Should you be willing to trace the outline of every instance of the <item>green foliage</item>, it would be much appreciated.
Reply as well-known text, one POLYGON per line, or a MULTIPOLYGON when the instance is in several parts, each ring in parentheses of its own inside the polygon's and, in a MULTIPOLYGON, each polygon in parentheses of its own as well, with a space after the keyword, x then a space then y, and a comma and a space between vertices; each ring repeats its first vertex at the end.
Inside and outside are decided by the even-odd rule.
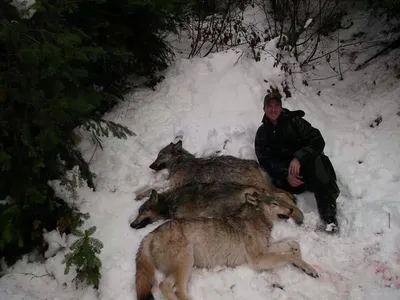
POLYGON ((42 244, 42 229, 52 230, 61 223, 66 223, 64 231, 68 233, 81 223, 79 214, 62 200, 56 197, 47 182, 58 179, 72 191, 85 180, 90 188, 94 188, 92 172, 76 146, 76 137, 73 133, 74 129, 81 126, 91 131, 95 137, 111 134, 119 138, 126 138, 134 134, 130 129, 110 121, 103 120, 101 116, 117 103, 128 89, 128 76, 135 74, 149 77, 166 67, 173 57, 172 52, 162 37, 163 33, 174 30, 179 10, 175 1, 101 0, 36 0, 34 6, 35 12, 31 18, 23 17, 11 4, 12 0, 0 1, 0 200, 8 198, 0 204, 0 257, 4 257, 8 263, 12 263, 22 254, 42 244), (66 179, 66 172, 78 165, 81 178, 66 179))
POLYGON ((79 28, 91 37, 92 43, 96 45, 107 44, 106 53, 101 59, 95 58, 93 62, 93 72, 89 75, 96 80, 97 85, 103 87, 105 91, 113 93, 122 91, 126 91, 126 75, 134 73, 141 76, 150 76, 156 72, 165 69, 173 58, 173 53, 162 37, 162 33, 175 31, 177 19, 177 13, 180 12, 181 1, 168 0, 151 1, 137 0, 87 1, 79 0, 79 14, 72 14, 66 15, 67 21, 79 28), (108 85, 110 78, 114 85, 108 85))
POLYGON ((132 132, 132 131, 125 127, 112 121, 102 120, 104 119, 101 119, 97 120, 91 120, 86 123, 83 125, 86 130, 91 132, 99 136, 102 135, 108 137, 110 133, 110 131, 114 137, 127 139, 127 135, 132 136, 132 135, 136 136, 136 134, 132 132))
POLYGON ((58 231, 62 234, 66 232, 73 233, 75 229, 83 225, 84 221, 89 219, 90 217, 89 213, 83 213, 79 212, 76 208, 74 208, 69 216, 62 216, 57 222, 58 231))
POLYGON ((101 279, 100 269, 102 265, 101 260, 97 257, 104 245, 97 238, 90 237, 95 232, 96 228, 95 225, 84 232, 77 230, 75 230, 71 233, 79 238, 71 246, 72 252, 66 254, 62 263, 66 263, 65 274, 68 274, 71 266, 74 265, 76 268, 77 274, 74 280, 76 284, 85 282, 89 285, 92 285, 96 288, 98 288, 100 277, 101 279))

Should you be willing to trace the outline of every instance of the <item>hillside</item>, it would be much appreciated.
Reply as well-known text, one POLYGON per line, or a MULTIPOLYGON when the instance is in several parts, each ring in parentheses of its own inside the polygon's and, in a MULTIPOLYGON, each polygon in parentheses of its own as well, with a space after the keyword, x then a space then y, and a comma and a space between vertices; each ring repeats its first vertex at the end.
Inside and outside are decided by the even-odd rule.
MULTIPOLYGON (((353 299, 400 299, 400 157, 400 69, 393 63, 400 54, 399 49, 372 61, 362 70, 354 71, 355 66, 366 60, 376 50, 372 49, 363 52, 343 75, 344 81, 332 76, 330 69, 323 65, 303 74, 295 74, 289 85, 291 97, 284 97, 283 106, 291 110, 300 109, 306 111, 305 119, 320 130, 326 141, 325 152, 331 159, 336 171, 341 194, 338 200, 338 219, 341 230, 339 235, 329 235, 316 229, 319 221, 314 196, 308 192, 297 196, 299 206, 304 212, 305 220, 303 226, 298 226, 291 220, 275 225, 272 236, 277 239, 294 239, 300 243, 304 259, 315 267, 320 276, 317 280, 307 276, 292 267, 285 267, 258 274, 245 266, 235 269, 195 270, 189 285, 193 299, 353 299), (307 86, 301 83, 305 79, 309 82, 307 86)), ((135 255, 141 239, 161 222, 136 231, 129 227, 141 203, 133 200, 138 190, 146 186, 167 186, 164 172, 154 173, 149 167, 160 149, 172 141, 182 139, 184 148, 200 157, 216 153, 254 159, 254 136, 263 116, 262 100, 271 83, 279 86, 286 78, 282 70, 273 66, 276 39, 267 42, 259 63, 253 59, 250 51, 237 48, 212 54, 204 58, 191 58, 179 57, 165 73, 165 80, 158 84, 155 91, 148 89, 138 89, 106 115, 106 119, 119 122, 138 134, 123 141, 112 137, 102 139, 103 150, 97 148, 88 134, 81 131, 83 138, 80 149, 96 176, 96 193, 85 186, 78 190, 78 199, 74 200, 57 182, 53 183, 60 195, 76 203, 83 212, 89 212, 91 216, 84 226, 97 226, 95 236, 105 244, 99 258, 103 261, 102 276, 98 292, 91 289, 76 290, 71 282, 74 274, 64 275, 64 267, 61 262, 67 250, 56 245, 71 245, 72 238, 60 237, 55 231, 47 239, 56 243, 52 247, 55 255, 42 262, 33 262, 27 257, 8 270, 0 280, 0 299, 17 300, 55 299, 114 300, 135 299, 135 255)), ((351 49, 343 57, 342 67, 350 66, 351 49)), ((360 30, 361 22, 342 34, 351 35, 360 30)), ((376 27, 370 26, 365 38, 376 35, 376 27)), ((155 299, 162 299, 158 288, 154 290, 155 299)))

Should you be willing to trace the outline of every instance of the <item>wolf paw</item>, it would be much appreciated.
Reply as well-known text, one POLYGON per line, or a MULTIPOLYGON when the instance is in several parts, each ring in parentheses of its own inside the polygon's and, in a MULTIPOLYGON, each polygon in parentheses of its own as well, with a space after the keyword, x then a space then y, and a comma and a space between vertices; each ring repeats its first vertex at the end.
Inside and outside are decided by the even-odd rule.
POLYGON ((301 252, 299 243, 295 241, 291 241, 287 243, 289 244, 288 245, 292 248, 291 249, 292 254, 297 256, 300 257, 301 257, 301 252))
POLYGON ((317 272, 314 268, 309 265, 304 268, 302 268, 303 271, 310 276, 314 278, 318 278, 319 276, 317 272))
POLYGON ((298 252, 296 251, 300 251, 300 246, 298 242, 296 241, 289 241, 288 244, 292 249, 292 250, 298 252))
POLYGON ((319 276, 316 270, 310 265, 302 260, 299 261, 293 264, 294 266, 300 269, 308 275, 314 278, 318 278, 319 276))

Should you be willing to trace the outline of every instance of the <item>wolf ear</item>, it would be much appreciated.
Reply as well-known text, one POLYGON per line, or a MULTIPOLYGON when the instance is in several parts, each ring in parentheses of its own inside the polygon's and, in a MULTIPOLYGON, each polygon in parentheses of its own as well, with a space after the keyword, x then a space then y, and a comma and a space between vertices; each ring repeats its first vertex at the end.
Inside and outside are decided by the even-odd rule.
POLYGON ((258 204, 259 202, 257 197, 258 195, 259 194, 254 192, 253 194, 247 193, 245 195, 246 202, 252 205, 253 206, 258 206, 258 204))
POLYGON ((158 192, 157 194, 156 190, 152 189, 151 192, 151 194, 150 199, 155 202, 159 201, 158 200, 158 192))
POLYGON ((175 144, 174 143, 174 148, 177 152, 178 151, 182 149, 182 140, 180 140, 175 144))

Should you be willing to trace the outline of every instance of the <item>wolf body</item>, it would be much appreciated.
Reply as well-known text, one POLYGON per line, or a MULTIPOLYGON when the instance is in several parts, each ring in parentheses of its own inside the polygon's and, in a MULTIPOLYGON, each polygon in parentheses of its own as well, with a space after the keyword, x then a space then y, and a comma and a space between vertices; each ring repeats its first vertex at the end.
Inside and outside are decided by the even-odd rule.
MULTIPOLYGON (((218 183, 222 184, 231 183, 254 187, 262 191, 267 195, 277 196, 290 203, 295 203, 295 197, 289 192, 276 188, 271 182, 270 175, 254 160, 244 159, 228 155, 206 157, 204 158, 197 158, 182 147, 182 140, 175 143, 171 143, 159 151, 157 158, 149 167, 156 171, 168 169, 169 173, 169 180, 171 189, 191 183, 218 183)), ((150 195, 151 188, 137 195, 136 200, 140 200, 150 195)))
MULTIPOLYGON (((139 207, 138 215, 130 226, 136 229, 142 228, 159 220, 174 219, 187 219, 200 217, 217 218, 222 218, 233 214, 242 205, 246 202, 245 194, 257 194, 261 195, 263 192, 255 188, 233 183, 227 183, 223 184, 219 183, 212 184, 208 183, 202 183, 198 184, 187 184, 159 194, 153 189, 149 199, 139 207)), ((286 203, 287 207, 293 210, 291 216, 297 224, 303 223, 303 213, 292 203, 286 203)))
POLYGON ((168 300, 189 300, 188 285, 193 267, 212 268, 218 266, 234 267, 246 264, 252 268, 259 271, 275 268, 287 264, 293 264, 312 277, 319 277, 314 268, 304 261, 302 257, 299 244, 295 241, 277 242, 271 244, 270 239, 273 222, 280 218, 288 218, 293 211, 283 200, 275 198, 246 193, 245 197, 246 201, 232 216, 221 218, 212 218, 178 219, 166 222, 147 235, 141 242, 136 258, 136 292, 138 300, 147 300, 154 299, 151 291, 156 269, 165 274, 165 279, 158 285, 162 293, 168 300), (177 287, 174 293, 173 287, 177 287))

